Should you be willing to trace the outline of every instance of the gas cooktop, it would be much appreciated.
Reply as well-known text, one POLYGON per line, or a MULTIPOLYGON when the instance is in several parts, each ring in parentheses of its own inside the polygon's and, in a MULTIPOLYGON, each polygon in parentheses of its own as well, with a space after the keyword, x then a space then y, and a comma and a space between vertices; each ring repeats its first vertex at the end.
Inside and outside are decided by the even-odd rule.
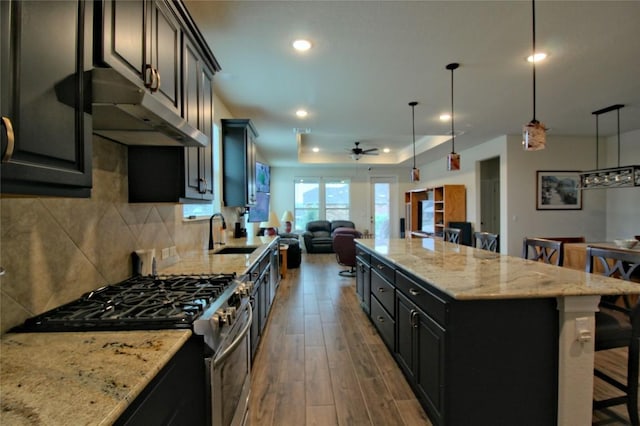
POLYGON ((40 332, 106 330, 133 330, 183 328, 191 328, 193 323, 204 311, 222 303, 234 304, 233 298, 238 296, 235 292, 238 282, 235 274, 214 274, 204 275, 136 276, 116 284, 103 287, 88 293, 76 300, 29 319, 14 331, 40 332))

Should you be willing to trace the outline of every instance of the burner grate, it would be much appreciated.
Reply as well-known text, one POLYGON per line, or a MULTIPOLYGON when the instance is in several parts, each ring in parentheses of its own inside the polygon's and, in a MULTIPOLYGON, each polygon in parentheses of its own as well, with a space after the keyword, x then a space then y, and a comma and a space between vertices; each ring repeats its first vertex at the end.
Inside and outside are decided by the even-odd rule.
POLYGON ((187 275, 139 276, 130 278, 120 283, 103 287, 88 293, 76 300, 27 320, 20 331, 119 330, 176 328, 189 328, 195 319, 203 313, 234 281, 236 274, 213 274, 211 275, 187 275))

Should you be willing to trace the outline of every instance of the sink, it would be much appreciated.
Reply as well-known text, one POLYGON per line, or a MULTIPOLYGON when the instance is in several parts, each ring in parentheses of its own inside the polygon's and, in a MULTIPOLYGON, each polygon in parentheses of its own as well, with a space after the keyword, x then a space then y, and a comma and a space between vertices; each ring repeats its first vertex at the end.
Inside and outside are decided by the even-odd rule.
POLYGON ((212 254, 248 254, 252 253, 258 248, 256 247, 225 247, 212 254))

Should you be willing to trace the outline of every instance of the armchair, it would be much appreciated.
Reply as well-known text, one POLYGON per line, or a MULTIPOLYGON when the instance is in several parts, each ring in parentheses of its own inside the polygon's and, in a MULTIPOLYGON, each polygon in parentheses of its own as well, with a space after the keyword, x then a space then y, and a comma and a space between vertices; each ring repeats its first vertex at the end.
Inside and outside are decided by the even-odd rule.
POLYGON ((347 277, 354 277, 356 273, 355 271, 356 263, 356 250, 354 238, 361 238, 362 234, 358 231, 352 228, 344 227, 340 227, 335 229, 333 236, 333 247, 335 251, 338 264, 349 267, 349 269, 340 271, 339 275, 347 277))
POLYGON ((333 252, 331 233, 331 222, 324 220, 309 221, 306 226, 306 231, 302 234, 307 253, 329 253, 333 252))

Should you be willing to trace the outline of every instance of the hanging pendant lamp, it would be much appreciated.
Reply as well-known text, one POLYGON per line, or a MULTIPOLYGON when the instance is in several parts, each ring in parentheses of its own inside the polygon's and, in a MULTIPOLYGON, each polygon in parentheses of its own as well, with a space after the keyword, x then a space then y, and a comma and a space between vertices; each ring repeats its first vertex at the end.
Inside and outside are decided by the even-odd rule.
POLYGON ((459 63, 450 63, 445 68, 451 71, 451 127, 452 145, 452 149, 451 153, 447 157, 447 171, 453 171, 460 170, 460 154, 455 153, 455 144, 454 121, 454 100, 453 96, 454 86, 454 82, 453 78, 454 70, 459 67, 459 63))
MULTIPOLYGON (((546 142, 546 129, 543 123, 539 122, 536 118, 536 74, 535 59, 532 60, 533 78, 533 117, 531 121, 523 126, 523 141, 522 139, 523 149, 529 151, 537 151, 545 148, 546 142)), ((532 0, 532 36, 533 58, 535 58, 536 48, 535 14, 535 0, 532 0)))
POLYGON ((413 101, 408 103, 412 110, 412 124, 413 146, 413 167, 411 171, 411 182, 420 182, 420 170, 416 168, 415 140, 415 107, 419 102, 413 101))
POLYGON ((580 174, 581 180, 580 189, 618 188, 625 187, 640 187, 640 165, 636 165, 620 166, 620 110, 626 105, 620 104, 616 104, 593 112, 591 113, 596 116, 596 169, 584 172, 580 174), (598 160, 599 146, 599 115, 612 111, 617 111, 617 167, 611 168, 600 169, 598 160))

